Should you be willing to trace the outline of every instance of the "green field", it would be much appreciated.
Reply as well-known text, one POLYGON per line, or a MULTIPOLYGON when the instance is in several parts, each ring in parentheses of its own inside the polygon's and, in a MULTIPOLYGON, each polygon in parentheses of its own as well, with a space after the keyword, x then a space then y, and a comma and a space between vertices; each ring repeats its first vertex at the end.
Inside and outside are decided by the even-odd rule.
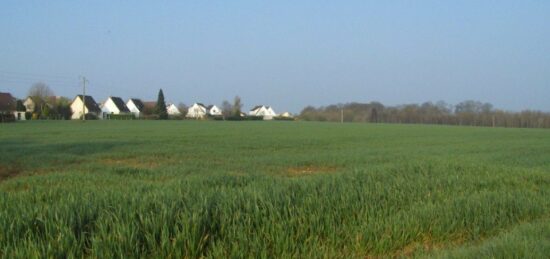
POLYGON ((408 256, 431 257, 509 257, 546 258, 550 253, 550 130, 406 125, 314 123, 296 122, 111 121, 57 122, 39 122, 0 124, 0 258, 67 257, 157 257, 161 258, 204 257, 220 258, 235 257, 271 258, 276 257, 391 257, 408 256))

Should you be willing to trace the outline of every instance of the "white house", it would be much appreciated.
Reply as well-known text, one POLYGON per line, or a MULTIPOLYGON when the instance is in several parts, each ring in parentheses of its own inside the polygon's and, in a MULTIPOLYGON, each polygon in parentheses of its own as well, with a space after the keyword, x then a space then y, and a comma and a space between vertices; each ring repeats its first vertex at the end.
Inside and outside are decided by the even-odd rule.
POLYGON ((249 113, 250 116, 259 116, 263 117, 264 120, 271 120, 277 115, 273 109, 269 106, 259 105, 251 109, 249 113))
POLYGON ((36 103, 33 99, 34 98, 30 97, 31 96, 27 97, 23 103, 26 109, 26 112, 34 112, 36 107, 36 103))
POLYGON ((102 116, 105 120, 110 114, 129 114, 131 113, 122 99, 118 97, 110 97, 102 104, 101 108, 102 116))
POLYGON ((134 98, 130 98, 126 104, 127 107, 131 113, 133 113, 136 118, 139 118, 141 113, 143 112, 144 107, 144 103, 139 99, 134 98))
POLYGON ((200 118, 204 118, 207 114, 207 108, 201 103, 194 103, 193 105, 188 108, 188 111, 186 117, 191 118, 196 118, 196 119, 200 118))
POLYGON ((293 115, 289 112, 283 112, 285 113, 281 113, 280 116, 280 117, 287 118, 293 118, 293 115))
POLYGON ((166 108, 168 115, 172 115, 174 116, 181 115, 181 113, 178 108, 175 104, 170 104, 166 106, 166 108))
POLYGON ((84 99, 85 103, 84 112, 83 109, 83 100, 82 95, 77 95, 70 105, 72 113, 71 119, 79 119, 81 118, 83 114, 92 114, 98 117, 100 116, 101 110, 100 108, 93 98, 93 97, 89 96, 85 96, 84 99))
POLYGON ((222 112, 220 108, 215 105, 211 105, 207 107, 207 114, 209 114, 211 116, 221 116, 222 114, 222 112))

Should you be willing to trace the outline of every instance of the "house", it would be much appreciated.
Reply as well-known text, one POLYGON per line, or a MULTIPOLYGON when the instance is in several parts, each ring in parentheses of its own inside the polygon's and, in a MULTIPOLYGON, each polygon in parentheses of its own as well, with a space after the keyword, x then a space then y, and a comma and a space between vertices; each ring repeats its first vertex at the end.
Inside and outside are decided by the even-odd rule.
POLYGON ((174 116, 181 115, 181 113, 178 108, 175 104, 170 104, 166 106, 166 108, 168 115, 174 116))
POLYGON ((36 105, 37 101, 35 99, 38 97, 34 97, 28 96, 23 103, 26 109, 26 112, 35 112, 36 110, 36 105))
POLYGON ((200 118, 204 118, 207 114, 207 108, 201 103, 194 103, 193 105, 188 108, 188 111, 186 117, 191 118, 199 119, 200 118))
POLYGON ((143 102, 144 106, 144 108, 143 113, 146 114, 150 114, 148 115, 155 113, 156 109, 157 102, 155 101, 145 101, 147 102, 143 102))
POLYGON ((263 117, 264 120, 271 120, 277 115, 273 109, 269 106, 260 105, 256 106, 249 111, 249 115, 252 116, 256 116, 263 117))
POLYGON ((102 118, 106 119, 109 115, 114 114, 128 114, 132 113, 130 111, 124 102, 120 97, 109 97, 101 106, 101 108, 102 118))
POLYGON ((144 109, 144 103, 139 99, 134 98, 130 98, 126 104, 127 107, 131 113, 133 113, 136 118, 139 118, 144 109))
POLYGON ((18 116, 12 113, 16 113, 16 99, 9 93, 4 93, 0 92, 0 122, 14 122, 17 117, 15 116, 18 116))
POLYGON ((207 114, 211 116, 221 116, 222 114, 222 112, 220 108, 215 105, 209 105, 207 108, 207 114))
POLYGON ((9 93, 4 93, 0 92, 0 113, 10 113, 16 110, 16 99, 9 93))
POLYGON ((293 115, 292 114, 288 112, 285 112, 281 114, 278 116, 285 118, 293 118, 293 115))
POLYGON ((85 106, 84 108, 83 102, 83 98, 82 95, 77 95, 72 102, 70 106, 71 108, 72 114, 71 119, 79 119, 81 118, 83 114, 92 114, 98 117, 101 113, 101 110, 99 106, 92 97, 87 95, 84 98, 84 102, 85 106), (84 110, 83 112, 83 106, 84 110))
POLYGON ((49 106, 49 108, 53 108, 56 103, 63 97, 59 96, 50 96, 46 97, 46 100, 44 100, 40 97, 36 96, 28 96, 23 103, 26 109, 26 112, 34 112, 39 111, 44 107, 37 107, 37 105, 39 105, 43 106, 44 104, 49 106))

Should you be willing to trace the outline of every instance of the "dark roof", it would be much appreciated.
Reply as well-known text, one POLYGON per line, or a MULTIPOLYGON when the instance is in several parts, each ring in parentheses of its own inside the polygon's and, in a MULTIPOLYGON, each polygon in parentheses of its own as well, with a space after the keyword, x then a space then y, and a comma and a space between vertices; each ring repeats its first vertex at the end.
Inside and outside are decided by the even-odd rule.
POLYGON ((132 101, 139 111, 143 111, 144 106, 143 102, 139 99, 134 98, 130 98, 131 102, 132 101))
POLYGON ((213 105, 208 105, 210 106, 205 107, 209 110, 213 107, 215 106, 213 105))
MULTIPOLYGON (((92 112, 99 113, 101 112, 101 110, 99 106, 95 101, 93 97, 86 95, 85 98, 85 103, 86 107, 88 110, 88 112, 92 112)), ((82 95, 77 95, 77 99, 78 98, 82 99, 82 95)))
POLYGON ((157 107, 156 106, 157 102, 153 101, 146 101, 148 102, 143 102, 144 107, 151 108, 157 107))
POLYGON ((264 106, 262 105, 258 105, 254 107, 250 110, 252 111, 256 110, 264 106))
POLYGON ((129 110, 122 99, 119 97, 110 97, 110 98, 116 106, 120 112, 130 112, 129 110))
POLYGON ((205 108, 207 107, 205 105, 201 103, 197 103, 197 105, 201 106, 205 108))
POLYGON ((14 111, 16 107, 16 101, 14 97, 9 93, 1 93, 0 91, 0 111, 14 111))

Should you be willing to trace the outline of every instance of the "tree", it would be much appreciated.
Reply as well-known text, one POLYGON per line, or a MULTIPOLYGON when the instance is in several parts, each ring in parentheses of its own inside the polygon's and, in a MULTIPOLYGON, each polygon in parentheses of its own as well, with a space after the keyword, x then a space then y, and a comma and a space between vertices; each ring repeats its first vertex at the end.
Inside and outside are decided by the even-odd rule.
POLYGON ((49 88, 49 86, 42 82, 37 82, 32 85, 30 89, 29 88, 28 96, 32 98, 35 103, 35 111, 41 111, 43 110, 46 103, 50 98, 48 98, 55 95, 53 91, 49 88))
POLYGON ((26 110, 25 106, 23 104, 22 100, 17 100, 16 105, 16 111, 21 112, 25 112, 26 110))
POLYGON ((44 104, 41 114, 42 119, 48 119, 50 116, 51 111, 50 106, 46 104, 45 106, 44 104))
POLYGON ((156 113, 159 117, 159 119, 164 120, 168 119, 168 116, 166 108, 166 104, 164 99, 164 95, 162 89, 160 89, 158 95, 158 97, 155 110, 156 113))
POLYGON ((177 107, 179 108, 177 109, 181 112, 181 116, 184 117, 185 117, 188 111, 188 106, 183 103, 180 102, 177 107))
POLYGON ((58 115, 60 119, 64 119, 66 120, 70 119, 72 112, 70 106, 70 102, 72 101, 65 97, 60 97, 57 101, 55 107, 54 105, 54 110, 57 115, 58 115))
POLYGON ((233 105, 232 110, 232 115, 236 117, 239 117, 241 114, 241 110, 243 105, 239 96, 235 96, 233 105))
POLYGON ((233 105, 226 100, 224 100, 222 104, 222 114, 224 118, 229 117, 233 114, 233 105))

